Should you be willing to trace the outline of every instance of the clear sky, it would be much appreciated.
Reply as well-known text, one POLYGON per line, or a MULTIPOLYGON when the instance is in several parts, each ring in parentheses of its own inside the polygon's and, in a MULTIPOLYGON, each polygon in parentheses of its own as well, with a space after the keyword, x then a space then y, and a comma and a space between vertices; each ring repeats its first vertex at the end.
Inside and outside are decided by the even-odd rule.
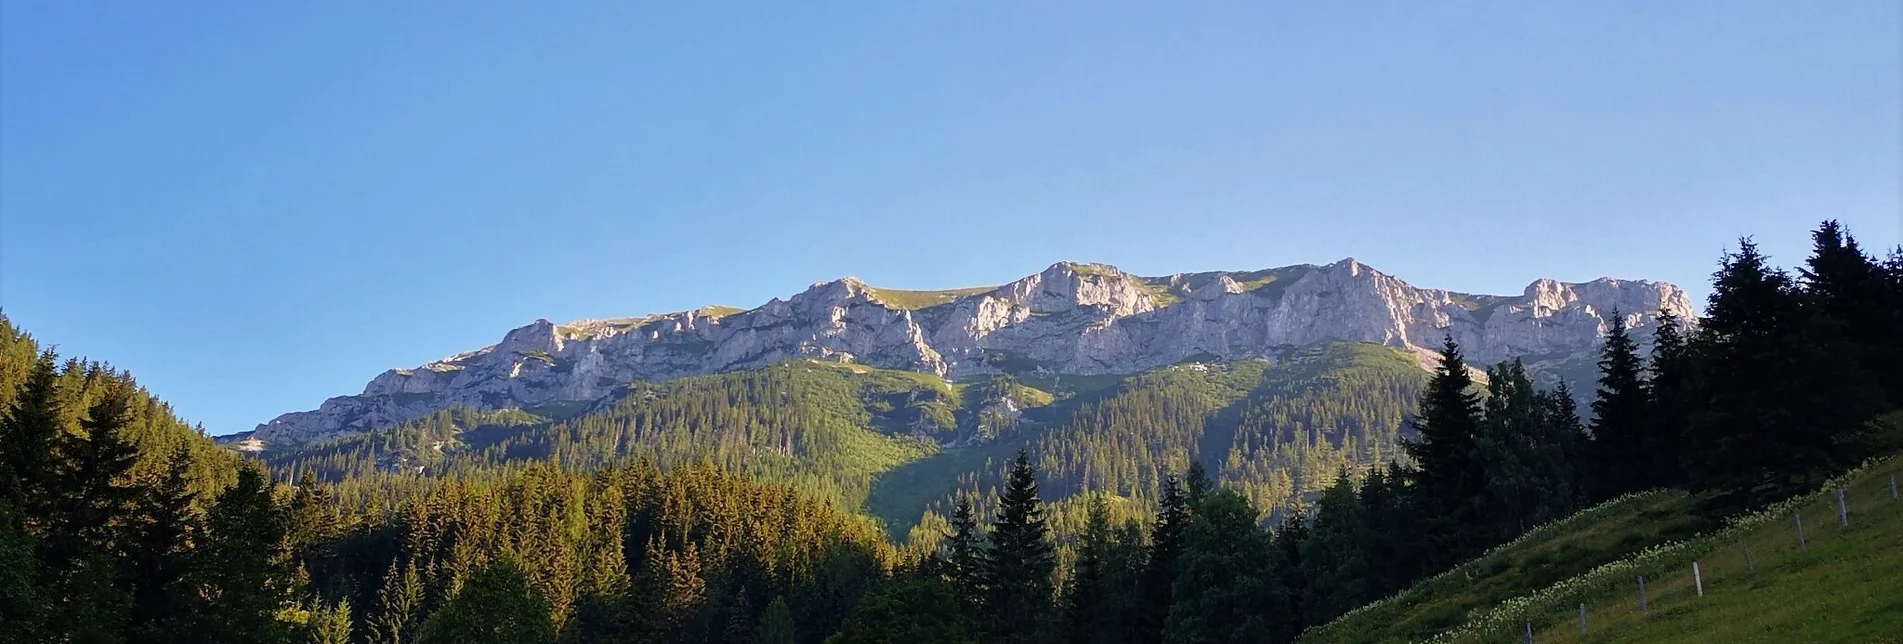
POLYGON ((722 303, 750 307, 841 275, 908 289, 1006 282, 1064 258, 1112 263, 1141 274, 1331 262, 1349 255, 1420 286, 1516 294, 1532 279, 1646 278, 1679 282, 1701 297, 1718 255, 1736 237, 1752 233, 1780 263, 1800 262, 1816 220, 1839 217, 1871 247, 1897 245, 1903 221, 1903 19, 1894 0, 1807 2, 869 2, 635 3, 87 2, 8 0, 0 5, 0 307, 42 340, 126 367, 185 416, 223 434, 360 389, 377 372, 483 346, 535 318, 613 317, 722 303))

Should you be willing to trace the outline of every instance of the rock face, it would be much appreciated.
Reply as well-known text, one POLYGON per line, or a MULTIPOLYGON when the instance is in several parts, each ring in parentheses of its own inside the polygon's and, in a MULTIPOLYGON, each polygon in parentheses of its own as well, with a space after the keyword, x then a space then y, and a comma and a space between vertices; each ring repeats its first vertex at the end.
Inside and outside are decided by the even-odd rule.
POLYGON ((1605 317, 1617 310, 1644 337, 1664 310, 1690 320, 1692 313, 1683 290, 1667 283, 1603 279, 1577 284, 1538 279, 1517 296, 1472 295, 1417 288, 1349 258, 1326 266, 1302 265, 1259 271, 1181 274, 1163 278, 1138 277, 1106 265, 1065 262, 995 289, 937 292, 893 291, 871 287, 854 278, 818 283, 798 295, 745 311, 707 309, 634 318, 578 321, 559 326, 543 319, 509 332, 498 344, 409 369, 390 370, 374 378, 360 395, 331 398, 315 410, 285 414, 236 439, 276 447, 303 444, 399 423, 451 406, 536 409, 599 400, 624 383, 759 367, 795 357, 840 361, 960 378, 1023 368, 1075 374, 1130 373, 1190 360, 1234 359, 1272 355, 1292 347, 1326 341, 1363 341, 1410 349, 1427 357, 1448 334, 1460 342, 1470 361, 1483 364, 1510 358, 1563 359, 1591 356, 1606 325, 1605 317))

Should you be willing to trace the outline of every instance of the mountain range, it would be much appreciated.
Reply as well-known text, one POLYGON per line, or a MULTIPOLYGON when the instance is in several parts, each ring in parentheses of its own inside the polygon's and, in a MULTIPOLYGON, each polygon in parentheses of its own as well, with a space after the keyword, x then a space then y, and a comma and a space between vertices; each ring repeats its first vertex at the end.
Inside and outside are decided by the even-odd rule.
POLYGON ((1575 284, 1538 278, 1516 296, 1469 294, 1414 286, 1350 258, 1329 264, 1143 277, 1103 264, 1061 261, 1036 274, 997 286, 928 291, 879 288, 852 277, 816 283, 803 292, 747 310, 721 306, 637 317, 581 320, 559 325, 543 319, 507 332, 499 343, 411 368, 391 369, 372 379, 360 394, 330 398, 315 410, 286 413, 248 432, 223 439, 245 450, 280 450, 332 440, 423 418, 444 410, 523 410, 558 419, 600 408, 630 384, 757 369, 800 358, 920 373, 949 381, 971 381, 999 374, 1102 376, 1139 373, 1179 364, 1278 358, 1297 348, 1332 342, 1370 343, 1395 348, 1426 364, 1447 335, 1459 342, 1470 362, 1481 364, 1522 357, 1536 373, 1582 385, 1610 316, 1616 312, 1644 339, 1665 311, 1690 320, 1694 314, 1683 290, 1669 283, 1605 278, 1575 284))

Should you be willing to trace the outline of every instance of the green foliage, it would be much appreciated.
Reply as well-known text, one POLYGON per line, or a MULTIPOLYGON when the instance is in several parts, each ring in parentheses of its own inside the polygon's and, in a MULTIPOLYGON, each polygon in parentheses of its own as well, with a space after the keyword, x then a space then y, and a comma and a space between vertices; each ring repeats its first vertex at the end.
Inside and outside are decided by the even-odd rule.
POLYGON ((996 291, 1000 287, 994 286, 982 286, 957 289, 933 290, 907 290, 871 287, 867 289, 872 297, 890 307, 906 310, 918 310, 951 303, 963 299, 996 291))
POLYGON ((497 560, 475 571, 449 601, 425 621, 418 640, 420 644, 530 644, 554 642, 556 632, 549 619, 549 609, 546 603, 530 586, 522 571, 507 558, 497 560))
POLYGON ((879 589, 869 594, 855 607, 839 632, 825 640, 827 644, 974 644, 979 641, 950 588, 937 582, 918 580, 896 580, 882 585, 879 589))
POLYGON ((1012 464, 996 518, 991 526, 982 559, 982 577, 985 594, 982 608, 992 640, 1002 642, 1033 642, 1044 636, 1051 625, 1055 555, 1038 493, 1037 479, 1027 454, 1021 451, 1012 464))
POLYGON ((1241 495, 1227 490, 1213 493, 1199 505, 1186 535, 1187 545, 1174 586, 1164 641, 1174 644, 1207 643, 1237 643, 1279 641, 1274 605, 1283 591, 1276 573, 1269 534, 1256 527, 1256 512, 1241 495))
POLYGON ((796 644, 797 631, 793 617, 787 604, 783 597, 775 597, 761 616, 758 628, 753 639, 753 644, 796 644))
POLYGON ((1624 317, 1615 309, 1610 316, 1610 323, 1599 360, 1600 373, 1597 395, 1593 403, 1591 454, 1594 477, 1591 482, 1597 498, 1608 498, 1661 483, 1660 473, 1652 469, 1647 447, 1657 443, 1647 435, 1655 429, 1652 423, 1651 395, 1642 373, 1644 365, 1639 355, 1637 342, 1629 335, 1624 317))
POLYGON ((1475 450, 1481 419, 1480 400, 1471 390, 1474 384, 1457 344, 1451 338, 1446 339, 1438 368, 1421 397, 1419 414, 1413 419, 1418 438, 1404 444, 1408 454, 1418 465, 1411 478, 1413 492, 1417 497, 1416 506, 1423 509, 1421 524, 1424 529, 1426 566, 1433 570, 1458 562, 1484 546, 1483 508, 1487 485, 1484 465, 1476 459, 1475 450))
POLYGON ((1374 642, 1400 644, 1419 641, 1462 623, 1470 613, 1588 571, 1602 563, 1695 534, 1712 526, 1695 511, 1699 500, 1685 492, 1657 491, 1625 496, 1535 528, 1525 534, 1478 557, 1423 580, 1400 593, 1352 611, 1332 621, 1302 633, 1301 643, 1374 642))

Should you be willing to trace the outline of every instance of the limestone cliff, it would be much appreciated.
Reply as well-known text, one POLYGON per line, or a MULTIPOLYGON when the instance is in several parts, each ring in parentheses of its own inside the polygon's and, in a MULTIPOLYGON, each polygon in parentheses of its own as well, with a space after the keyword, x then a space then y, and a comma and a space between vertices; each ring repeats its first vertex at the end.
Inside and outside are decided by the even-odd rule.
POLYGON ((1077 374, 1130 373, 1189 360, 1220 360, 1273 355, 1292 347, 1332 340, 1374 342, 1428 354, 1450 333, 1473 362, 1484 364, 1513 357, 1575 362, 1595 352, 1609 313, 1617 311, 1645 336, 1662 310, 1692 317, 1684 291, 1668 283, 1604 279, 1581 283, 1536 280, 1517 296, 1471 295, 1417 287, 1349 259, 1324 266, 1300 265, 1259 271, 1182 274, 1159 278, 1133 276, 1108 265, 1065 262, 1000 287, 927 292, 879 289, 852 278, 815 284, 798 295, 745 311, 713 308, 635 318, 578 321, 560 326, 543 319, 511 331, 496 345, 379 375, 359 395, 331 398, 315 410, 284 414, 242 437, 249 445, 282 446, 308 443, 400 422, 455 405, 483 409, 572 407, 601 399, 623 383, 751 368, 800 357, 851 362, 960 378, 1006 370, 1038 369, 1077 374))

